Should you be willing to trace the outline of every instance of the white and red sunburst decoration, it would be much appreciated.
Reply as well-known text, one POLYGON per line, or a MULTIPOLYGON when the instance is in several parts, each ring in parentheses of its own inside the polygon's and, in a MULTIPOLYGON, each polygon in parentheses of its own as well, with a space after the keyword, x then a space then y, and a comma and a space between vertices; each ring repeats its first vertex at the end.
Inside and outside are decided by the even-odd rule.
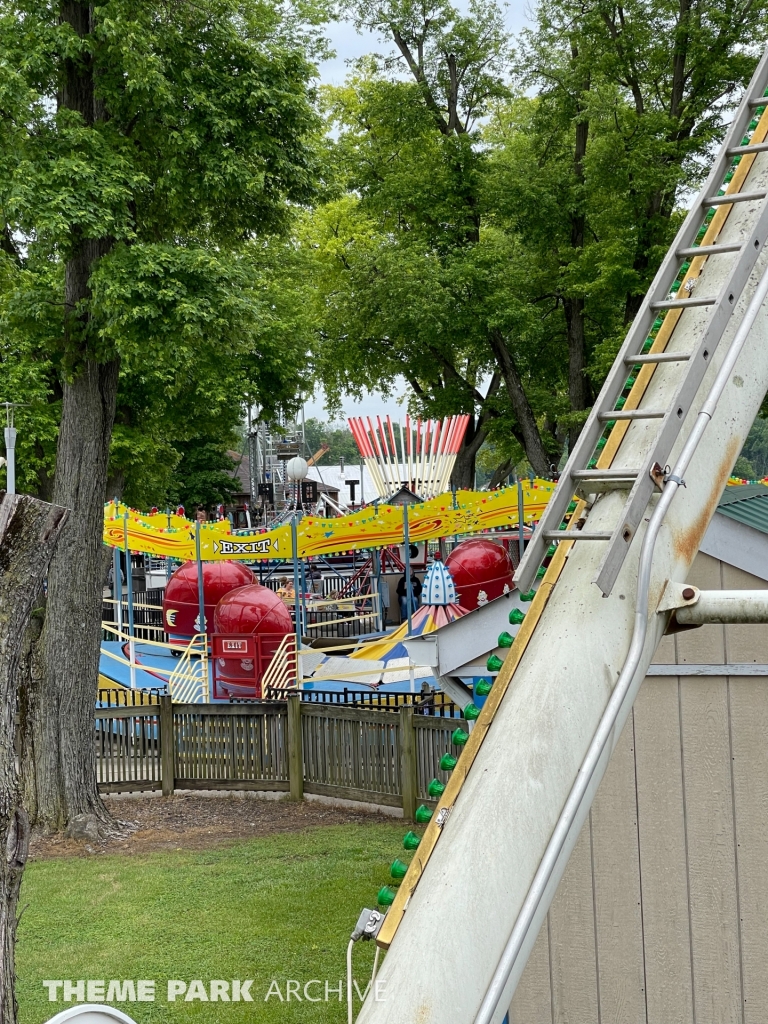
POLYGON ((405 486, 424 500, 449 490, 451 474, 469 421, 469 415, 457 415, 438 420, 413 420, 407 415, 404 423, 393 423, 390 416, 386 416, 385 424, 378 415, 375 425, 370 417, 350 417, 348 422, 361 454, 373 480, 380 498, 389 497, 405 486))

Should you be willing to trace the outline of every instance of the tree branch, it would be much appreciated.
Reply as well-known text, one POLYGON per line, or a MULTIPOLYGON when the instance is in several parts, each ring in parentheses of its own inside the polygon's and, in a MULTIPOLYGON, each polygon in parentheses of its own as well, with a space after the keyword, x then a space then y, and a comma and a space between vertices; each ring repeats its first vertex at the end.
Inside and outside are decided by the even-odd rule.
POLYGON ((390 25, 393 38, 421 90, 428 108, 432 113, 438 128, 443 135, 449 136, 452 132, 441 111, 433 95, 425 76, 420 62, 416 61, 407 43, 396 26, 390 25))

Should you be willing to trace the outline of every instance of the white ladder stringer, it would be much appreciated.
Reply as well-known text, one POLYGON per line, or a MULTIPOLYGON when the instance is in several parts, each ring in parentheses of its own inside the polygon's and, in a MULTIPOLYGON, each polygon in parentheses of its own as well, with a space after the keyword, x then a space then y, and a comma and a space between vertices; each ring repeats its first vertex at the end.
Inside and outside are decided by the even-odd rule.
POLYGON ((611 591, 655 489, 662 485, 664 469, 709 365, 768 237, 768 191, 717 193, 734 160, 768 151, 768 141, 744 146, 743 141, 756 108, 768 104, 768 50, 762 58, 705 183, 659 269, 616 358, 598 398, 580 434, 553 495, 514 577, 519 589, 527 592, 552 540, 608 541, 595 581, 605 596, 611 591), (622 421, 660 420, 660 426, 642 462, 633 468, 603 469, 596 466, 595 451, 607 426, 622 421), (649 364, 667 372, 683 369, 673 400, 664 410, 640 406, 631 410, 616 409, 632 368, 649 364), (612 532, 589 532, 588 517, 575 528, 563 533, 561 526, 575 492, 591 498, 613 489, 630 491, 612 532), (710 310, 693 351, 647 351, 658 316, 680 310, 683 316, 700 307, 710 310), (758 203, 750 232, 738 243, 696 245, 703 224, 717 208, 743 202, 758 203), (696 275, 708 257, 732 255, 729 274, 717 295, 703 296, 695 295, 696 275), (698 264, 692 276, 688 273, 691 259, 698 264))

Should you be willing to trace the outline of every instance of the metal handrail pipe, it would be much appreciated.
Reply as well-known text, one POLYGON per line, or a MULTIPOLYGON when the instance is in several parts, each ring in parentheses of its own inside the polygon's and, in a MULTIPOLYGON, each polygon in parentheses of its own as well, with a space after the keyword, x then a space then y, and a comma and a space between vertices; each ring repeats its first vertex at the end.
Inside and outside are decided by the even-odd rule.
POLYGON ((709 623, 720 623, 724 624, 735 623, 768 623, 768 591, 736 590, 734 591, 699 591, 697 602, 677 609, 675 615, 677 623, 681 625, 701 625, 709 623))

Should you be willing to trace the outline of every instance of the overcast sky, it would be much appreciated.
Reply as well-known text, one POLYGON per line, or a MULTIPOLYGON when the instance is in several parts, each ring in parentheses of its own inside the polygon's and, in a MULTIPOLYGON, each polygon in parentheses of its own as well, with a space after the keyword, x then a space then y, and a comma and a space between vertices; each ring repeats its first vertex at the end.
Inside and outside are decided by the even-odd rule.
MULTIPOLYGON (((322 83, 338 85, 342 84, 347 72, 347 62, 370 52, 389 53, 392 45, 370 33, 361 34, 349 23, 344 22, 331 25, 328 33, 337 56, 320 64, 320 79, 322 83)), ((386 400, 379 394, 366 394, 356 399, 351 396, 344 404, 345 416, 356 415, 389 414, 401 419, 406 410, 404 401, 398 402, 398 398, 407 400, 409 389, 403 380, 399 395, 386 400)), ((531 9, 528 0, 511 0, 506 9, 506 19, 510 32, 515 33, 528 23, 526 12, 531 9)), ((318 389, 315 397, 305 403, 305 417, 327 418, 322 391, 318 389)), ((459 0, 456 5, 460 8, 467 6, 459 0)))

